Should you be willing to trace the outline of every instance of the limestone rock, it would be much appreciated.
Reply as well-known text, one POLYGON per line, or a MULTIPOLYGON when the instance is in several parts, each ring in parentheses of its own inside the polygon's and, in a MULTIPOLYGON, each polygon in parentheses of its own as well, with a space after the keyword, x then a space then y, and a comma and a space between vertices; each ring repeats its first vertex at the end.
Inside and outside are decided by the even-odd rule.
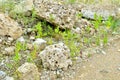
POLYGON ((34 6, 37 13, 40 18, 44 19, 53 24, 60 27, 61 28, 67 28, 71 29, 74 25, 75 20, 76 22, 76 16, 75 18, 76 12, 77 11, 70 6, 60 4, 53 2, 51 2, 43 0, 34 0, 34 6))
POLYGON ((65 43, 59 43, 57 44, 51 45, 46 47, 42 52, 40 52, 39 56, 42 60, 43 65, 46 69, 47 68, 51 70, 55 70, 60 69, 67 70, 70 65, 72 65, 72 62, 70 58, 70 52, 69 48, 65 45, 63 44, 65 43))
POLYGON ((22 29, 18 24, 17 22, 16 22, 6 15, 2 13, 0 13, 0 35, 3 36, 7 35, 10 36, 15 39, 21 36, 22 34, 22 29))
POLYGON ((40 75, 38 71, 38 69, 35 64, 31 63, 27 63, 27 62, 23 64, 18 68, 18 72, 21 74, 20 79, 21 80, 40 80, 40 75))
POLYGON ((87 5, 86 7, 82 8, 81 12, 83 17, 84 17, 92 19, 96 19, 94 17, 95 13, 97 16, 100 16, 104 19, 102 20, 106 20, 110 17, 108 16, 112 16, 115 17, 116 15, 116 7, 113 5, 106 5, 99 4, 95 5, 88 5, 90 6, 87 5))

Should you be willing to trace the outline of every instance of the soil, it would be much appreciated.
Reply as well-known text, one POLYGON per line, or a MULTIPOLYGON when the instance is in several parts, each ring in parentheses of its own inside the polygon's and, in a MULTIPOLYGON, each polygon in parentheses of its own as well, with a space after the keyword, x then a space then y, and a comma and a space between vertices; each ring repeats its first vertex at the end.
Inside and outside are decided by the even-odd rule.
POLYGON ((77 65, 75 70, 74 70, 76 74, 74 78, 70 80, 119 80, 120 78, 120 37, 119 37, 115 39, 114 39, 111 41, 110 42, 109 46, 105 47, 104 50, 107 53, 105 54, 95 54, 86 61, 76 64, 77 65))

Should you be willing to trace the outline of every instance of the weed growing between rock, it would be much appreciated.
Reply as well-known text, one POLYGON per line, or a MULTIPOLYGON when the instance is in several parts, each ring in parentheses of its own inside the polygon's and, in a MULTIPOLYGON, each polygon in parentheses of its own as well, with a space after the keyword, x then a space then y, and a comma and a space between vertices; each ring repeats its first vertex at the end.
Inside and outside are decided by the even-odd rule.
MULTIPOLYGON (((31 45, 34 47, 30 50, 27 48, 27 43, 32 43, 38 38, 42 38, 46 40, 47 41, 47 45, 51 45, 60 42, 62 42, 69 47, 70 51, 70 57, 74 60, 77 58, 75 57, 81 56, 82 52, 81 54, 82 50, 83 50, 92 46, 106 46, 108 42, 108 37, 110 33, 114 33, 112 34, 118 33, 116 34, 120 33, 119 30, 118 26, 120 26, 120 20, 115 20, 111 17, 107 18, 109 19, 105 21, 104 22, 101 16, 97 16, 95 13, 95 20, 91 20, 91 25, 92 23, 93 27, 87 26, 82 30, 80 34, 75 33, 73 32, 69 29, 60 29, 59 26, 54 26, 50 24, 46 21, 39 20, 37 19, 37 15, 34 9, 29 13, 27 15, 22 13, 15 13, 11 11, 14 7, 14 3, 13 2, 9 2, 11 3, 0 4, 0 9, 3 13, 4 12, 8 11, 12 18, 16 20, 21 25, 25 31, 24 32, 23 37, 25 37, 26 41, 25 43, 22 43, 16 40, 14 55, 11 56, 10 61, 12 62, 8 62, 7 65, 7 66, 11 72, 15 72, 12 75, 16 77, 18 77, 20 76, 19 73, 17 73, 16 69, 25 62, 37 63, 38 54, 43 50, 39 50, 36 45, 31 45), (95 30, 93 34, 89 34, 91 33, 91 29, 95 30), (29 31, 28 29, 29 27, 29 31), (32 36, 32 40, 31 38, 32 36), (15 15, 12 15, 13 14, 15 15)), ((75 0, 69 0, 68 4, 69 3, 71 3, 71 4, 75 2, 75 0)), ((82 14, 80 13, 76 15, 79 17, 77 18, 81 18, 82 14)), ((54 18, 52 14, 51 17, 51 21, 54 21, 54 18)), ((90 57, 91 55, 92 54, 88 54, 87 57, 90 57)), ((0 55, 0 57, 3 57, 5 55, 0 55)), ((40 66, 36 64, 38 67, 40 66)), ((41 63, 40 65, 42 65, 41 63)))

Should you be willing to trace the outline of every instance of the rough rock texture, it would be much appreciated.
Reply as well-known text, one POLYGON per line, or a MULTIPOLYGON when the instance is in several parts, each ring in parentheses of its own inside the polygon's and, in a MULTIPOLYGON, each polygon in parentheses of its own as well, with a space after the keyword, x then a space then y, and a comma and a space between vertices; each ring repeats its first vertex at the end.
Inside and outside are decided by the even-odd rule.
POLYGON ((15 39, 21 36, 22 34, 22 29, 18 24, 17 22, 16 22, 6 15, 2 13, 0 13, 0 35, 3 36, 7 35, 10 36, 15 39))
POLYGON ((72 28, 73 27, 76 20, 75 14, 76 16, 76 11, 70 6, 60 4, 52 2, 41 0, 35 0, 34 3, 35 10, 36 10, 39 17, 44 19, 51 23, 56 25, 60 27, 61 28, 72 28))
POLYGON ((20 79, 21 80, 40 80, 40 75, 38 71, 38 68, 36 67, 37 66, 32 63, 27 63, 27 62, 23 64, 18 68, 18 72, 21 74, 20 79))
POLYGON ((60 43, 56 44, 48 46, 41 52, 40 53, 39 55, 42 60, 43 65, 46 69, 47 68, 51 70, 55 70, 60 69, 67 70, 70 64, 71 66, 72 64, 72 62, 70 58, 69 60, 70 56, 70 52, 69 48, 65 45, 63 44, 65 43, 60 43))
POLYGON ((111 16, 115 17, 116 15, 116 7, 113 5, 104 5, 98 4, 100 5, 96 4, 98 5, 88 5, 90 6, 87 5, 86 7, 82 8, 81 12, 83 15, 83 17, 90 18, 90 19, 94 19, 94 15, 97 14, 95 15, 100 16, 104 19, 102 20, 107 20, 109 16, 111 16))

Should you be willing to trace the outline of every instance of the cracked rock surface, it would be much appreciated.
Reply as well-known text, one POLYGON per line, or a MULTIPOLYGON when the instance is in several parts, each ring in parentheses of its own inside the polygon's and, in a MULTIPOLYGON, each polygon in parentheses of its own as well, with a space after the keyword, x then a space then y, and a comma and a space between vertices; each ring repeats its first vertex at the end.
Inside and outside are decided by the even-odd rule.
POLYGON ((70 58, 69 60, 70 56, 70 52, 69 48, 65 45, 63 44, 65 43, 59 43, 57 44, 51 45, 46 47, 42 52, 40 52, 39 56, 42 60, 43 65, 45 68, 49 68, 51 70, 55 70, 60 69, 67 70, 70 65, 72 65, 72 62, 70 58))

